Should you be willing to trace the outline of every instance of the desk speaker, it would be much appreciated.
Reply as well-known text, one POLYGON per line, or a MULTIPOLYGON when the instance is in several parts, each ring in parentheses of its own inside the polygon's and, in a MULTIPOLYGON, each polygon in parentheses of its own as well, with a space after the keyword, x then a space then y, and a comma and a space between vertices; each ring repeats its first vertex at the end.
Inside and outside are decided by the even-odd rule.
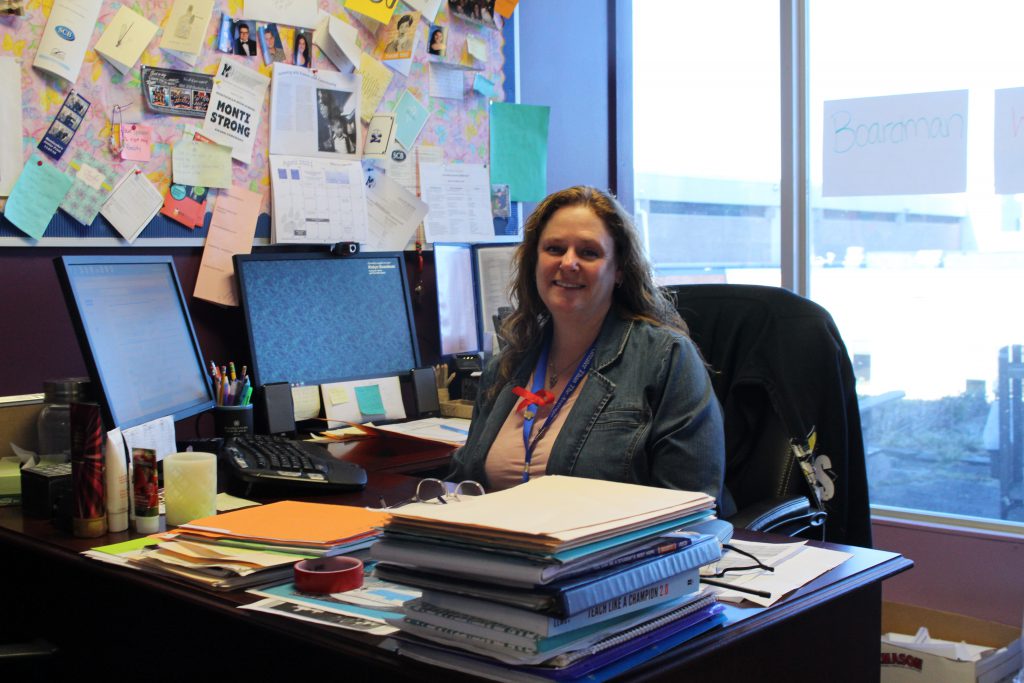
POLYGON ((285 382, 261 385, 256 393, 255 408, 255 422, 256 432, 262 434, 282 434, 295 432, 294 410, 290 383, 285 382))

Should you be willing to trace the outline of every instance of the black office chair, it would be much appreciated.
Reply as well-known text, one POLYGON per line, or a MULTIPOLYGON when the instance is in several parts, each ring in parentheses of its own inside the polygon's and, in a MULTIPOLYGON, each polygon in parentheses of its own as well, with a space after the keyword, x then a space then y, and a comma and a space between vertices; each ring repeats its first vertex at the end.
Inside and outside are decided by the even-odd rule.
POLYGON ((777 287, 708 284, 670 286, 680 313, 710 368, 714 389, 723 407, 726 438, 726 489, 719 511, 738 527, 871 547, 871 536, 865 458, 852 365, 845 346, 829 313, 816 303, 777 287), (808 466, 809 472, 801 465, 801 454, 808 466))

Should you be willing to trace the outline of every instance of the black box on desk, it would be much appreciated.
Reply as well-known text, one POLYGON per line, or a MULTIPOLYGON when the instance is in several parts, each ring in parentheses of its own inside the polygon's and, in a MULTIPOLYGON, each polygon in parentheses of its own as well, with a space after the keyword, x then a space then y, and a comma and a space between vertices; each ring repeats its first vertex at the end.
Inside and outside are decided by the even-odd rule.
POLYGON ((51 520, 54 514, 54 505, 61 498, 70 499, 72 488, 71 463, 43 463, 21 469, 21 486, 23 515, 51 520))

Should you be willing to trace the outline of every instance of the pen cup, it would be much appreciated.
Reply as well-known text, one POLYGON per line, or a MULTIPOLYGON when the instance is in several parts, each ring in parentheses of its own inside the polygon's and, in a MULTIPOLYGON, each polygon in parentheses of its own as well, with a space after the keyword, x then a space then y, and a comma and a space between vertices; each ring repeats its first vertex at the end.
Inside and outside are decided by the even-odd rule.
POLYGON ((198 452, 181 452, 169 455, 163 462, 164 473, 166 520, 167 526, 177 526, 193 520, 213 515, 216 511, 217 477, 217 460, 215 454, 198 452))
POLYGON ((218 437, 227 438, 249 435, 253 434, 253 404, 238 406, 216 406, 214 410, 215 430, 218 437))

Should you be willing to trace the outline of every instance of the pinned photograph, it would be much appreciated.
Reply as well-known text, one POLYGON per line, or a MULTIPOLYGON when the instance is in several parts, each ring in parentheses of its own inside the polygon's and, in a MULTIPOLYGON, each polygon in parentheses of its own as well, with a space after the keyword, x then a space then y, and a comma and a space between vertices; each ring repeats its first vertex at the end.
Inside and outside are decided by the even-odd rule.
POLYGON ((23 0, 0 0, 0 14, 24 15, 25 7, 24 9, 25 1, 23 0))
POLYGON ((274 22, 268 24, 259 26, 258 30, 260 45, 262 51, 265 64, 269 65, 274 62, 285 62, 287 57, 280 34, 278 27, 274 22))
POLYGON ((356 122, 355 99, 351 93, 337 90, 317 88, 318 123, 318 150, 322 152, 332 152, 342 154, 356 154, 356 122))
POLYGON ((252 57, 257 56, 257 48, 255 39, 250 22, 239 20, 233 22, 233 26, 234 46, 233 53, 237 55, 252 57))
POLYGON ((67 98, 65 105, 77 114, 82 115, 89 108, 89 103, 75 93, 71 93, 67 98))
POLYGON ((234 26, 235 22, 229 14, 223 12, 218 32, 217 45, 217 50, 221 52, 230 53, 234 53, 234 26))
POLYGON ((382 37, 384 46, 382 59, 387 60, 407 59, 411 57, 415 42, 417 25, 420 13, 416 12, 399 13, 395 12, 382 37))
POLYGON ((312 68, 312 54, 311 49, 312 43, 310 34, 305 31, 296 31, 295 40, 293 62, 296 66, 307 68, 312 68))
POLYGON ((491 197, 492 215, 497 218, 509 218, 511 214, 510 209, 510 199, 509 186, 506 184, 495 184, 491 186, 491 197))
POLYGON ((446 52, 446 29, 442 26, 436 25, 432 25, 429 33, 428 54, 438 56, 445 56, 446 52))
POLYGON ((497 28, 495 9, 495 0, 449 0, 449 8, 452 14, 462 19, 494 28, 497 28))

